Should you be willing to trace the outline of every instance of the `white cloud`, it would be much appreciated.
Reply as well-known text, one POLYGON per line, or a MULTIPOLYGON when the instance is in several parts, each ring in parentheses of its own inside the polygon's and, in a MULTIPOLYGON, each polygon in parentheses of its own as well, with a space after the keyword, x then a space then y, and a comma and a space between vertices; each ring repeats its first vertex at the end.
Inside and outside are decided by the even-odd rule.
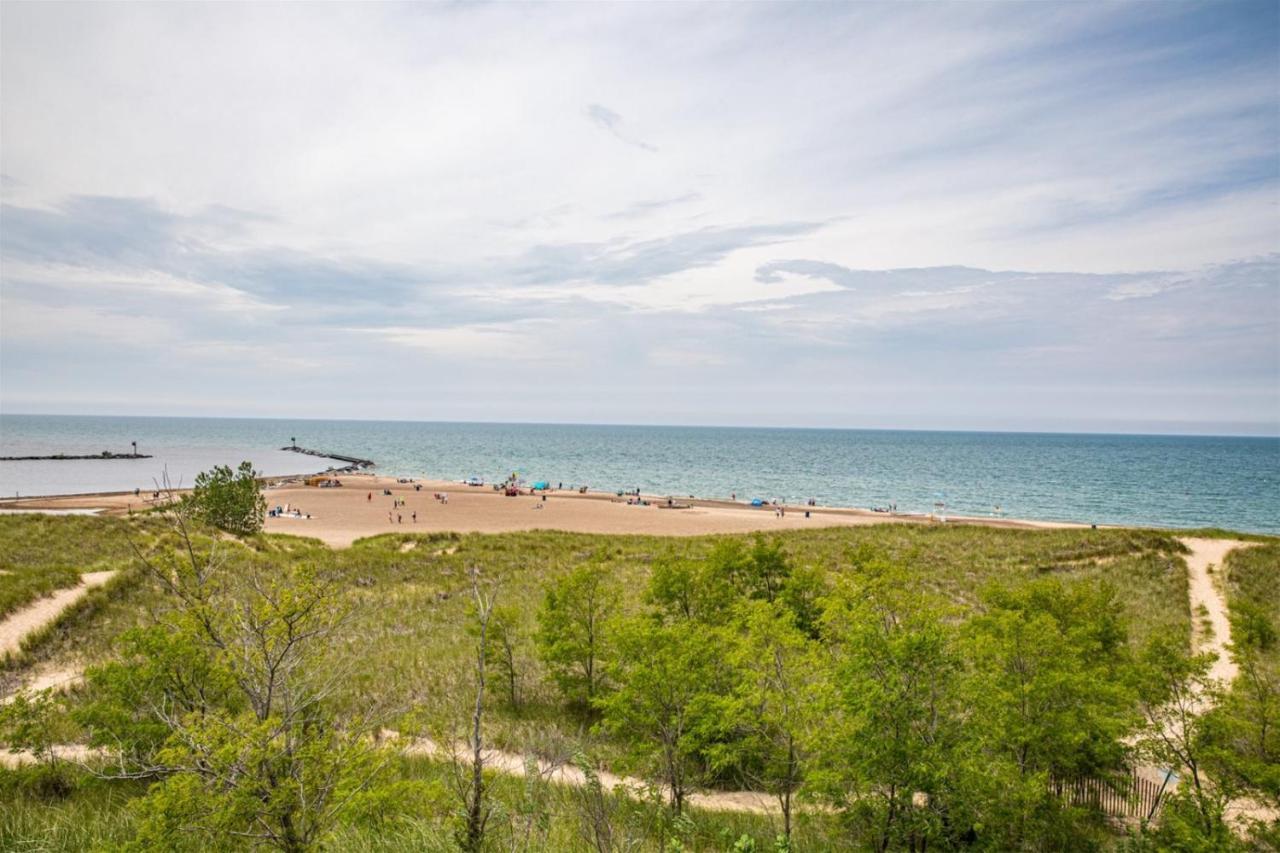
MULTIPOLYGON (((749 421, 761 376, 744 353, 768 351, 771 370, 791 369, 789 412, 829 416, 844 378, 883 374, 886 384, 909 389, 913 370, 935 377, 939 364, 983 367, 990 407, 1017 412, 1023 367, 1087 387, 1167 385, 1161 417, 1203 419, 1200 385, 1238 388, 1222 418, 1263 423, 1277 419, 1276 197, 1280 156, 1274 4, 1193 7, 1141 4, 563 5, 9 4, 0 7, 0 235, 4 402, 60 398, 48 383, 74 385, 61 359, 93 365, 100 399, 148 398, 152 386, 225 400, 256 386, 255 362, 270 360, 389 399, 404 383, 424 394, 456 381, 455 400, 521 384, 595 410, 598 388, 636 388, 636 405, 692 412, 700 400, 749 421)), ((315 387, 299 382, 269 391, 282 407, 315 405, 315 387)), ((951 398, 933 389, 903 391, 922 412, 951 398)), ((1079 394, 1072 407, 1092 399, 1099 419, 1114 396, 1079 394)))

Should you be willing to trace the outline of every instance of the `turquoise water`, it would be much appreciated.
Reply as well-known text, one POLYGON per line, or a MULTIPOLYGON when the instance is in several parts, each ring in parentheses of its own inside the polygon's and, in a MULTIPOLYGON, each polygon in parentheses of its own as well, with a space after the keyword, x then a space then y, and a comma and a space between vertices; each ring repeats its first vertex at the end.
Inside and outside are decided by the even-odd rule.
POLYGON ((300 445, 376 460, 379 473, 452 479, 479 476, 491 481, 517 470, 524 478, 610 490, 638 488, 650 493, 802 501, 811 497, 823 504, 868 507, 895 503, 900 511, 929 512, 942 500, 949 514, 991 515, 997 505, 1009 517, 1180 527, 1220 526, 1238 530, 1280 533, 1280 438, 1101 435, 859 430, 447 423, 2 415, 0 419, 0 455, 128 451, 130 440, 155 459, 131 461, 0 463, 0 496, 148 488, 166 467, 172 479, 188 483, 200 469, 250 458, 265 474, 295 473, 325 467, 321 461, 278 451, 295 436, 300 445))

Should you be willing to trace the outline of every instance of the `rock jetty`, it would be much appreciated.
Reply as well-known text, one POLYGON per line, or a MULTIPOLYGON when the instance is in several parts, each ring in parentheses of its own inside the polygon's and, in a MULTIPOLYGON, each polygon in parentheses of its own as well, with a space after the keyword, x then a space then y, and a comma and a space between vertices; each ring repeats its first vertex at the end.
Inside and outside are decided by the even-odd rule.
POLYGON ((153 457, 147 454, 129 453, 116 453, 108 451, 103 451, 99 454, 87 455, 79 455, 59 454, 39 456, 6 456, 0 457, 0 461, 60 461, 83 460, 97 460, 108 459, 112 460, 129 459, 147 459, 153 457))
POLYGON ((322 458, 332 459, 348 463, 344 468, 331 469, 336 473, 353 473, 365 469, 374 467, 375 463, 371 460, 363 459, 325 451, 310 449, 293 445, 280 448, 284 451, 290 451, 322 458))

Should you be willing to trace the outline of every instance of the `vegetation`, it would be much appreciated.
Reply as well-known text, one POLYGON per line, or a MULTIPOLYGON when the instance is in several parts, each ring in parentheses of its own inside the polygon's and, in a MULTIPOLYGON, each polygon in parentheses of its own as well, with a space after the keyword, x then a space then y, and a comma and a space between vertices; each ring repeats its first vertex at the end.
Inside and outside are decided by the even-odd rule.
POLYGON ((133 557, 129 539, 124 533, 124 528, 118 520, 84 516, 52 516, 33 514, 7 514, 0 514, 0 605, 0 619, 37 598, 77 584, 81 573, 114 568, 133 557))
MULTIPOLYGON (((1120 845, 1212 848, 1233 838, 1218 821, 1224 746, 1258 732, 1215 723, 1190 731, 1191 757, 1212 781, 1199 801, 1185 785, 1161 818, 1126 838, 1098 812, 1063 797, 1063 782, 1111 778, 1150 756, 1182 762, 1156 725, 1201 676, 1189 647, 1186 577, 1178 541, 1158 532, 1105 530, 1031 531, 886 525, 757 537, 669 539, 542 532, 491 536, 381 536, 337 552, 309 540, 259 534, 226 541, 209 528, 154 535, 146 564, 94 611, 74 618, 30 651, 28 660, 82 659, 92 664, 88 685, 60 702, 15 711, 2 736, 10 744, 35 746, 35 715, 60 737, 109 748, 114 760, 99 779, 68 768, 61 790, 38 782, 35 768, 0 773, 0 847, 43 843, 48 850, 123 846, 237 848, 248 838, 283 849, 913 849, 1079 849, 1120 845), (492 747, 580 767, 588 784, 573 788, 499 774, 487 765, 492 747), (398 757, 373 738, 384 722, 408 735, 425 733, 467 744, 456 760, 398 757), (710 811, 700 796, 722 790, 757 792, 770 813, 710 811), (627 796, 601 783, 600 767, 641 779, 641 789, 627 796)), ((56 521, 29 559, 51 561, 63 538, 56 521)), ((1254 615, 1256 646, 1274 649, 1274 637, 1254 615)), ((1259 790, 1258 765, 1241 765, 1233 774, 1259 790)))
POLYGON ((183 498, 182 507, 184 511, 213 527, 240 536, 250 536, 262 532, 267 507, 251 463, 245 460, 234 472, 229 466, 219 466, 197 475, 192 491, 183 498))

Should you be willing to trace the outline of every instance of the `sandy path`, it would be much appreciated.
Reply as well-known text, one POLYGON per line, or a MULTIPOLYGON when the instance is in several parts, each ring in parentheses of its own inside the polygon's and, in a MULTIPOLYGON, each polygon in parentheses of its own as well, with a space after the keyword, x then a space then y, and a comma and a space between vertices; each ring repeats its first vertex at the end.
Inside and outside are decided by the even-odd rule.
POLYGON ((20 651, 21 642, 27 635, 37 631, 56 620, 63 610, 77 602, 92 589, 104 585, 115 575, 114 571, 82 573, 80 583, 75 587, 59 590, 49 596, 40 599, 10 615, 0 623, 0 657, 20 651))
MULTIPOLYGON (((586 774, 576 766, 539 760, 527 764, 525 756, 518 754, 488 749, 483 751, 483 761, 486 768, 502 774, 523 777, 536 768, 537 775, 549 783, 574 787, 584 787, 587 783, 586 774)), ((780 809, 775 799, 766 794, 748 791, 690 793, 686 801, 690 806, 711 811, 780 814, 780 809)), ((403 739, 400 749, 406 755, 423 756, 442 761, 456 760, 470 765, 470 751, 460 743, 457 753, 453 755, 428 738, 403 739)), ((598 770, 597 776, 604 791, 637 794, 649 786, 642 780, 598 770)), ((60 759, 80 763, 107 757, 107 752, 75 744, 56 745, 55 753, 60 759)), ((35 758, 27 749, 14 752, 0 751, 0 766, 15 767, 35 763, 35 758)), ((398 733, 385 729, 381 734, 382 740, 397 742, 402 740, 398 733)))
POLYGON ((1185 559, 1188 568, 1189 600, 1193 624, 1193 641, 1196 653, 1211 652, 1217 656, 1209 675, 1227 686, 1236 678, 1238 668, 1227 649, 1231 641, 1231 628, 1224 591, 1215 583, 1211 568, 1220 577, 1225 556, 1235 548, 1248 547, 1249 543, 1233 540, 1181 538, 1181 542, 1192 551, 1185 559), (1206 636, 1200 624, 1204 617, 1199 613, 1202 605, 1207 612, 1213 636, 1206 636))
MULTIPOLYGON (((576 787, 587 786, 587 775, 576 766, 529 758, 520 754, 491 749, 482 751, 484 767, 503 774, 523 777, 536 768, 537 775, 550 783, 576 787)), ((714 791, 693 793, 686 798, 690 806, 711 811, 746 812, 761 814, 780 814, 780 808, 775 799, 767 794, 750 791, 714 791)), ((470 750, 463 744, 458 744, 457 751, 454 755, 429 738, 413 738, 404 743, 402 750, 406 755, 419 755, 441 760, 457 760, 467 764, 471 762, 470 750)), ((636 793, 649 787, 645 781, 598 770, 597 776, 603 789, 607 792, 614 791, 636 793)), ((381 737, 388 739, 399 739, 398 733, 384 730, 381 737)))

